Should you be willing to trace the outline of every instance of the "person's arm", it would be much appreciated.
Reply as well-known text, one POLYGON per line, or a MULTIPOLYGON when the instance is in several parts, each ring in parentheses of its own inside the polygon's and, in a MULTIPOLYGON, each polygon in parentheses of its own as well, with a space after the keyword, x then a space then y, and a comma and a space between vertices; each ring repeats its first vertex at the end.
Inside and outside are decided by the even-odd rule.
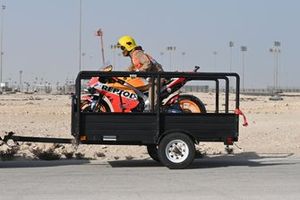
POLYGON ((131 72, 134 71, 135 71, 135 67, 132 65, 128 67, 127 70, 131 72))
POLYGON ((136 56, 139 61, 141 65, 141 67, 137 70, 146 72, 149 71, 151 68, 152 64, 150 60, 146 54, 143 52, 141 51, 137 53, 136 56))

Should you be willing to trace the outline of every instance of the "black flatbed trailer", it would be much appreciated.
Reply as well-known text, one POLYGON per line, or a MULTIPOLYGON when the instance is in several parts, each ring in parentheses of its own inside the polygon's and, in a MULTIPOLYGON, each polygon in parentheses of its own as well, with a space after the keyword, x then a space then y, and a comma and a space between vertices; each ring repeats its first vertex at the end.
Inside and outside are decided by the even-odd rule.
MULTIPOLYGON (((170 168, 184 168, 188 166, 194 158, 194 144, 201 142, 222 142, 226 145, 231 145, 238 140, 239 132, 239 115, 234 111, 239 110, 239 101, 240 79, 238 74, 234 73, 186 73, 172 72, 148 73, 114 72, 82 71, 78 76, 76 80, 76 93, 73 97, 72 102, 72 135, 83 144, 133 145, 143 145, 147 146, 149 154, 153 159, 158 160, 170 168), (153 85, 155 84, 157 88, 157 99, 156 105, 160 103, 160 97, 159 92, 161 88, 161 79, 175 78, 180 77, 186 77, 194 81, 211 81, 215 82, 215 110, 210 113, 173 113, 163 112, 159 106, 153 106, 151 112, 117 112, 80 112, 80 105, 82 80, 94 77, 133 77, 150 77, 153 85), (186 149, 190 155, 185 158, 186 160, 178 162, 176 160, 170 161, 166 155, 166 145, 169 149, 176 148, 177 140, 179 145, 190 146, 186 149), (233 110, 229 110, 229 81, 235 78, 235 91, 234 95, 235 105, 233 110), (224 95, 225 93, 224 109, 221 113, 220 104, 220 82, 225 81, 224 95), (172 147, 171 141, 175 141, 172 147)), ((176 154, 180 155, 180 150, 176 149, 179 153, 176 154)))
POLYGON ((148 153, 153 159, 158 161, 172 169, 185 168, 190 165, 195 156, 195 144, 202 142, 222 142, 226 145, 231 145, 238 140, 239 132, 239 111, 239 103, 240 79, 238 73, 191 73, 169 72, 152 73, 134 72, 111 72, 89 71, 81 71, 77 77, 75 87, 75 92, 72 96, 71 129, 71 133, 74 138, 54 138, 17 136, 10 134, 3 138, 4 141, 11 139, 15 141, 20 141, 66 143, 91 144, 124 145, 143 145, 147 146, 148 153), (173 113, 163 112, 159 106, 154 106, 147 112, 81 112, 81 97, 83 89, 83 80, 87 80, 93 77, 148 77, 157 88, 156 91, 157 98, 151 97, 152 99, 156 99, 156 105, 161 102, 159 92, 162 86, 160 84, 162 79, 185 77, 195 81, 210 81, 215 82, 215 107, 213 112, 199 113, 173 113), (235 81, 234 99, 235 103, 233 109, 229 109, 229 82, 233 80, 235 81), (224 89, 224 102, 220 110, 220 91, 224 89), (220 84, 223 80, 225 87, 221 89, 220 84))

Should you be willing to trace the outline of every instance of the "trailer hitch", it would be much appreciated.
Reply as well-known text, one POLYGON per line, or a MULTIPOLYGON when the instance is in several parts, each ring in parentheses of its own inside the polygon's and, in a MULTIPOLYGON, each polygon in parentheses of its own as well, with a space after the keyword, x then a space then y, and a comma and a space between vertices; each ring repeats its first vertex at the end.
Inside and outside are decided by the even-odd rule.
POLYGON ((1 141, 6 144, 7 144, 7 142, 11 140, 12 141, 16 144, 18 143, 15 143, 19 141, 22 142, 30 142, 47 143, 62 143, 69 144, 78 145, 78 141, 74 138, 60 138, 42 137, 37 137, 19 136, 15 135, 15 133, 13 132, 8 132, 2 139, 0 136, 0 141, 1 141))

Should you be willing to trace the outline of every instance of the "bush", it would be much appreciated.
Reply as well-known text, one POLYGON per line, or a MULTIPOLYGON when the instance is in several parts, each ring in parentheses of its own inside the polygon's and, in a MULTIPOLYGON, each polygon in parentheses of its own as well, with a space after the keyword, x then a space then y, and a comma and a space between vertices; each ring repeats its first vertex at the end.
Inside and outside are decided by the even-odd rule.
POLYGON ((84 159, 85 154, 78 152, 79 153, 75 153, 75 158, 78 159, 84 159))
POLYGON ((35 157, 36 157, 41 160, 59 160, 61 157, 61 155, 57 153, 56 153, 54 148, 51 148, 44 150, 38 147, 36 148, 31 150, 31 153, 33 153, 35 157))
POLYGON ((72 159, 74 154, 74 151, 69 151, 71 152, 65 151, 62 152, 62 153, 66 158, 67 159, 72 159))
POLYGON ((134 157, 129 155, 130 156, 125 156, 126 160, 133 160, 134 157))
POLYGON ((97 152, 96 151, 95 156, 102 158, 106 157, 107 156, 103 153, 101 152, 97 152))
POLYGON ((1 150, 0 153, 0 157, 2 161, 13 160, 15 156, 18 152, 19 151, 19 147, 18 146, 14 146, 9 148, 8 148, 5 150, 1 150))

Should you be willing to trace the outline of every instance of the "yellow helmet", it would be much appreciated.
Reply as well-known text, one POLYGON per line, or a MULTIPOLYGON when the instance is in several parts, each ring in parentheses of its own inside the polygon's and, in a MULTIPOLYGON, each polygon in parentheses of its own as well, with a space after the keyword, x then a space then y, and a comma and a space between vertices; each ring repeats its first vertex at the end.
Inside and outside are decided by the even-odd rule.
POLYGON ((118 45, 123 51, 125 50, 130 51, 136 47, 137 47, 137 45, 135 41, 131 36, 125 35, 126 36, 121 36, 123 37, 119 38, 117 46, 118 45))

